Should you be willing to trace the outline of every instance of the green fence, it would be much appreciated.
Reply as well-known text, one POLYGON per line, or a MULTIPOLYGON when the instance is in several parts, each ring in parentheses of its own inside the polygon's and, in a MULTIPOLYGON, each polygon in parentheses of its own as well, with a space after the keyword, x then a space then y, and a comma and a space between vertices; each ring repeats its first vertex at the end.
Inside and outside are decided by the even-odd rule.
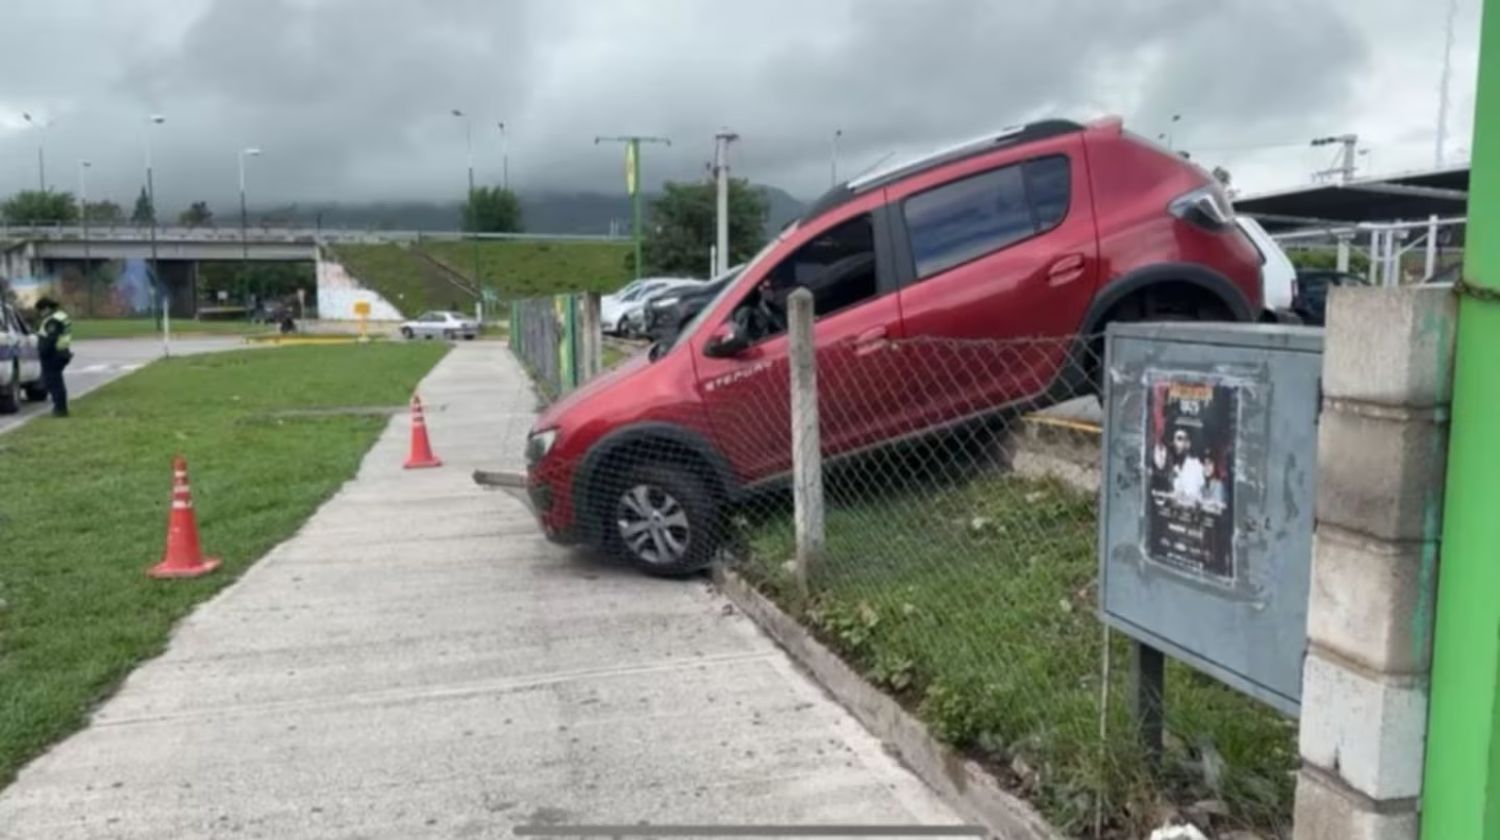
POLYGON ((509 336, 511 349, 530 370, 533 377, 548 398, 553 398, 577 386, 582 379, 580 361, 581 356, 579 322, 584 299, 583 295, 557 295, 517 300, 511 303, 509 336))

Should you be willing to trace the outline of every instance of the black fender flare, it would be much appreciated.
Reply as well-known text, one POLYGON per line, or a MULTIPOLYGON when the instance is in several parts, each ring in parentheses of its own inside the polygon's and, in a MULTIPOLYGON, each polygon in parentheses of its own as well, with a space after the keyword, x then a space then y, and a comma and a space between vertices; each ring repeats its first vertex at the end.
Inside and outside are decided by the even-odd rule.
POLYGON ((627 425, 605 435, 588 450, 574 474, 571 493, 577 533, 584 542, 597 544, 602 541, 600 514, 591 495, 605 467, 614 456, 627 452, 630 448, 665 444, 695 457, 707 467, 707 478, 715 484, 710 490, 726 500, 737 498, 740 493, 739 483, 728 462, 712 443, 699 432, 677 424, 654 421, 627 425))
POLYGON ((1090 305, 1082 325, 1081 334, 1090 335, 1102 329, 1105 317, 1114 306, 1129 296, 1153 286, 1170 282, 1191 285, 1212 295, 1225 305, 1236 321, 1247 322, 1254 321, 1258 316, 1247 297, 1224 275, 1209 267, 1195 263, 1160 263, 1129 272, 1108 282, 1090 305))

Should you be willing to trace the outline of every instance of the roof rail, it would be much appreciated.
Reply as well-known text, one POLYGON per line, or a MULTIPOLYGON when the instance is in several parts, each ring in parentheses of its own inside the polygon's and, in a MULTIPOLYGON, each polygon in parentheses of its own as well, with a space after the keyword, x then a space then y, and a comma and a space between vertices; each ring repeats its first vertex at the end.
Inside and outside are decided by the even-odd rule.
POLYGON ((918 158, 902 161, 848 181, 848 188, 858 190, 864 186, 879 181, 908 168, 915 168, 930 161, 946 158, 950 156, 979 151, 985 147, 1014 137, 1022 133, 1028 126, 1019 125, 1008 127, 954 144, 924 155, 918 158))

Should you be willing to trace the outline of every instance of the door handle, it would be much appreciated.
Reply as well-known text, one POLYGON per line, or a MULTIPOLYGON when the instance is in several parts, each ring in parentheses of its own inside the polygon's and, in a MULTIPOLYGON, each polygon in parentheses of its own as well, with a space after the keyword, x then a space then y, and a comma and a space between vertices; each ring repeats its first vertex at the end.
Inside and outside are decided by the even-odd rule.
POLYGON ((1086 264, 1085 257, 1081 254, 1073 253, 1059 258, 1050 265, 1047 272, 1049 280, 1049 285, 1055 286, 1064 284, 1077 279, 1083 274, 1086 264))
POLYGON ((888 346, 888 329, 884 325, 860 333, 855 340, 855 355, 864 355, 878 351, 888 346))

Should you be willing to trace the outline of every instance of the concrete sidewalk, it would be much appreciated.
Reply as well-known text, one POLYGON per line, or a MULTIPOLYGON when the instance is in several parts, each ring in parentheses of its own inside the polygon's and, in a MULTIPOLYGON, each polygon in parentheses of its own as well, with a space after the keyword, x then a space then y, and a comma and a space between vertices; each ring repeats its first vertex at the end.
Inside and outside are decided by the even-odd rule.
POLYGON ((535 400, 522 372, 499 343, 458 346, 422 384, 435 448, 448 464, 439 470, 402 472, 409 422, 395 418, 352 480, 302 530, 182 624, 164 655, 138 669, 85 729, 33 763, 0 798, 0 838, 395 838, 509 837, 515 825, 531 823, 956 823, 960 820, 752 626, 699 581, 654 580, 546 545, 524 507, 503 493, 479 489, 469 479, 474 467, 516 466, 535 400))

